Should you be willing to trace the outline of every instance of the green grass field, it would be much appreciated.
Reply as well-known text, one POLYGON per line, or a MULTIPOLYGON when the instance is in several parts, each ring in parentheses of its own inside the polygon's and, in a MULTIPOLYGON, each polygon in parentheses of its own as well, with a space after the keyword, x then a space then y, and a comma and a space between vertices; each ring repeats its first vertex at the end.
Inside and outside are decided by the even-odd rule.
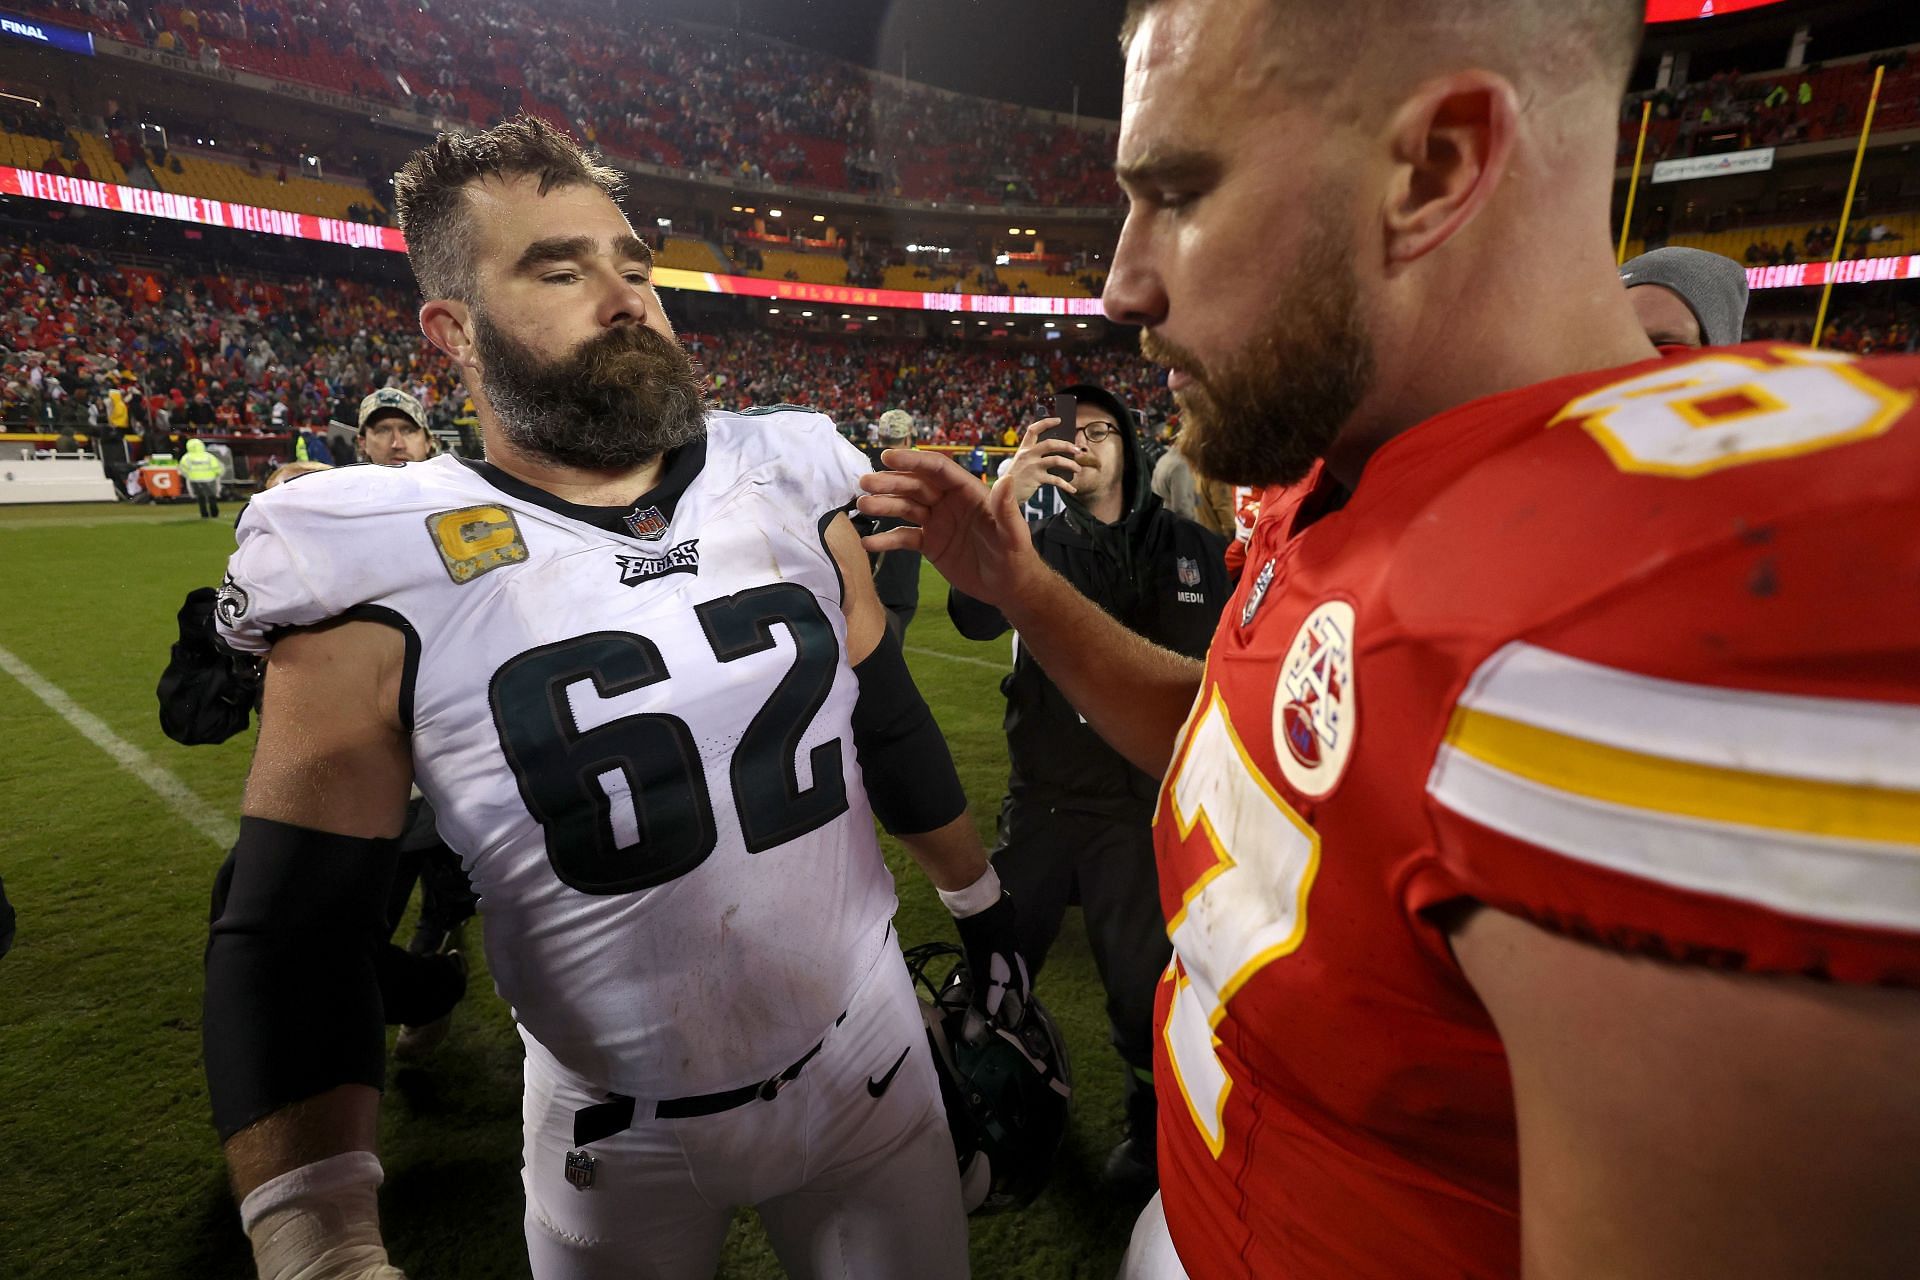
MULTIPOLYGON (((201 958, 210 881, 226 850, 151 789, 11 675, 0 672, 0 875, 19 914, 19 935, 0 978, 0 1277, 239 1277, 252 1275, 209 1117, 199 1063, 201 958)), ((191 508, 100 506, 0 508, 0 645, 188 788, 184 801, 222 822, 236 815, 252 734, 216 747, 179 748, 160 733, 153 689, 175 633, 174 611, 189 588, 217 581, 232 542, 231 521, 201 522, 191 508)), ((526 1277, 519 1179, 520 1046, 471 938, 475 975, 448 1041, 424 1068, 391 1069, 381 1122, 384 1231, 394 1260, 417 1279, 526 1277)), ((1108 1046, 1098 981, 1076 913, 1052 954, 1040 990, 1073 1045, 1077 1089, 1072 1126, 1051 1189, 1028 1211, 972 1223, 973 1274, 1050 1280, 1113 1275, 1137 1206, 1110 1202, 1097 1185, 1097 1169, 1119 1134, 1121 1067, 1108 1046)), ((1005 642, 976 646, 955 635, 944 617, 944 583, 927 569, 920 612, 908 637, 911 664, 951 743, 983 834, 989 837, 1007 767, 997 681, 1009 657, 1005 642)), ((889 846, 900 889, 902 943, 952 938, 951 924, 927 883, 889 846)), ((748 1279, 781 1275, 750 1212, 737 1220, 721 1275, 748 1279)))

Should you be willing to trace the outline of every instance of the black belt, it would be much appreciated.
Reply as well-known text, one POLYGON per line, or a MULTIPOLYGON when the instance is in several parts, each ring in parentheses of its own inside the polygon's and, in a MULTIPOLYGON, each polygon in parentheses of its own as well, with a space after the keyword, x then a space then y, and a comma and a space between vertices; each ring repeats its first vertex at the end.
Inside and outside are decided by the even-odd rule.
MULTIPOLYGON (((824 1046, 824 1037, 786 1069, 764 1081, 728 1090, 659 1101, 654 1106, 654 1118, 667 1119, 699 1117, 722 1113, 757 1100, 772 1101, 785 1086, 793 1081, 824 1046)), ((579 1147, 623 1132, 632 1126, 636 1107, 635 1098, 611 1093, 607 1101, 577 1110, 574 1117, 573 1145, 579 1147)), ((835 1021, 836 1028, 847 1016, 844 1011, 835 1021)))

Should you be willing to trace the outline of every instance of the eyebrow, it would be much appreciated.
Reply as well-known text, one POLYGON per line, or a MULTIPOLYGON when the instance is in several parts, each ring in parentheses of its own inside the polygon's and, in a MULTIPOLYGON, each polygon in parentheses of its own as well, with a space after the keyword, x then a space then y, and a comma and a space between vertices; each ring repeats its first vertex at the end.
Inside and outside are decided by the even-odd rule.
POLYGON ((1150 151, 1139 160, 1115 163, 1115 174, 1123 184, 1167 186, 1181 186, 1215 181, 1222 170, 1218 158, 1208 153, 1195 150, 1175 150, 1159 152, 1150 151))
MULTIPOLYGON (((524 250, 515 264, 515 272, 529 272, 550 263, 593 257, 596 243, 593 237, 582 235, 570 237, 551 237, 535 241, 524 250)), ((613 256, 641 261, 650 272, 654 264, 651 248, 636 236, 629 234, 616 237, 612 244, 613 256)))

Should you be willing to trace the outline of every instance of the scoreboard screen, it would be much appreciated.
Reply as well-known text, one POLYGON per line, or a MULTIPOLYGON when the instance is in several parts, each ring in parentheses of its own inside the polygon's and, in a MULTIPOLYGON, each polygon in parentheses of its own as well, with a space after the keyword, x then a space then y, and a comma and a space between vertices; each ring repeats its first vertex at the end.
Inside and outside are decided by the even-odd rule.
POLYGON ((1708 18, 1740 11, 1750 10, 1782 2, 1782 0, 1647 0, 1647 22, 1659 23, 1708 18))

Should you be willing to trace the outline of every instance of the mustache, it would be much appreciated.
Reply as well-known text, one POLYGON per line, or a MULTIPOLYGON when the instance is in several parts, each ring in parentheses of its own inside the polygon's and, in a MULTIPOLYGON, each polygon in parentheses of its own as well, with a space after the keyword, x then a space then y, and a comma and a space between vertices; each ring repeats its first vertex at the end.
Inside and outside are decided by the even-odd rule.
POLYGON ((1197 382, 1204 383, 1208 380, 1206 371, 1198 358, 1184 348, 1150 330, 1142 329, 1139 340, 1141 352, 1150 363, 1166 368, 1177 368, 1185 372, 1197 382))

